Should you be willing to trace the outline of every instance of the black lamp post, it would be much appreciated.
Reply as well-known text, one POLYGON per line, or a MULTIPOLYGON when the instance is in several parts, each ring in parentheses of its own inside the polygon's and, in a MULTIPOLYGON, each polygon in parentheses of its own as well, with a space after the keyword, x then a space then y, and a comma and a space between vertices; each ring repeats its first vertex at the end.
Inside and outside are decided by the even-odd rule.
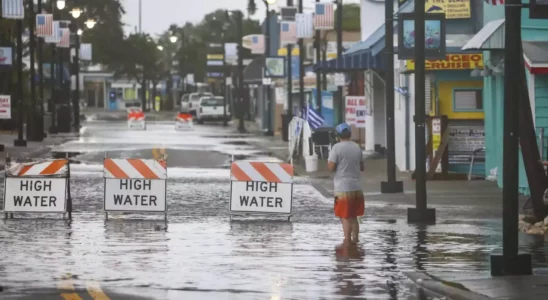
MULTIPOLYGON (((275 4, 277 0, 262 0, 265 4, 266 8, 266 32, 265 36, 266 52, 266 58, 272 55, 271 51, 270 42, 270 33, 271 29, 270 20, 270 5, 275 4)), ((274 134, 272 127, 273 102, 271 98, 271 92, 270 85, 264 85, 266 92, 267 114, 267 130, 265 134, 267 136, 273 136, 274 134)))
MULTIPOLYGON (((75 52, 74 57, 72 57, 72 73, 75 78, 75 89, 72 95, 73 116, 74 120, 74 128, 77 133, 80 129, 80 105, 79 101, 80 97, 79 74, 80 64, 79 66, 80 38, 81 33, 82 35, 82 30, 78 28, 77 22, 73 21, 71 24, 71 35, 74 39, 74 46, 75 52)), ((78 19, 82 12, 79 8, 74 8, 71 10, 71 14, 74 19, 78 19)))

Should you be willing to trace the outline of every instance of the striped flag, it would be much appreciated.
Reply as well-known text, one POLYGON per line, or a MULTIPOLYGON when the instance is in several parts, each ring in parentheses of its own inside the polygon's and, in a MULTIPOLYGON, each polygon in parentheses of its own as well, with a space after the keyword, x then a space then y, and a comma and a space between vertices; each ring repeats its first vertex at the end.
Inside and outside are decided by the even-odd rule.
POLYGON ((2 17, 8 19, 24 19, 25 14, 23 0, 2 0, 2 17))
POLYGON ((490 5, 504 5, 504 0, 485 0, 486 3, 490 5))
POLYGON ((311 106, 312 105, 308 105, 305 110, 304 108, 303 111, 303 118, 307 121, 309 125, 312 130, 315 130, 323 125, 325 121, 311 106))
POLYGON ((91 61, 92 59, 92 44, 88 43, 82 43, 80 46, 80 51, 79 56, 80 60, 84 60, 91 61))
POLYGON ((264 54, 265 52, 265 36, 261 34, 251 35, 251 53, 254 54, 264 54))
POLYGON ((40 14, 36 15, 36 35, 39 37, 49 37, 53 36, 53 15, 51 14, 40 14))
POLYGON ((70 30, 67 28, 60 28, 60 40, 57 44, 57 47, 62 48, 70 48, 70 30))
POLYGON ((310 13, 300 13, 295 16, 297 27, 297 37, 300 38, 312 38, 314 34, 313 23, 313 15, 310 13))
POLYGON ((280 24, 280 42, 282 45, 287 44, 294 44, 297 42, 296 29, 296 22, 294 21, 281 21, 280 24))
POLYGON ((60 21, 53 21, 53 35, 48 37, 45 37, 44 39, 46 43, 56 43, 60 42, 60 36, 61 38, 60 31, 60 21))
POLYGON ((324 29, 331 30, 329 29, 334 29, 334 17, 335 19, 334 10, 334 4, 330 2, 326 2, 324 3, 316 3, 315 6, 314 25, 315 29, 319 30, 324 29))

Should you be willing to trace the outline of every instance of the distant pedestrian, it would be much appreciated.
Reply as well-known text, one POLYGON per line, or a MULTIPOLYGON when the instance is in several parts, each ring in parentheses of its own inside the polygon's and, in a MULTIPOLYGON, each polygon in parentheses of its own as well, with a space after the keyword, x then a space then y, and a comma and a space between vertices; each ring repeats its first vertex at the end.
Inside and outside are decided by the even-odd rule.
POLYGON ((348 124, 342 123, 336 127, 336 132, 339 142, 332 147, 328 160, 328 170, 335 173, 334 180, 334 191, 335 195, 334 208, 335 215, 341 219, 344 235, 344 244, 357 243, 359 239, 359 225, 357 217, 364 215, 364 197, 362 187, 361 173, 364 169, 364 163, 361 148, 354 142, 350 140, 351 136, 351 129, 348 124))

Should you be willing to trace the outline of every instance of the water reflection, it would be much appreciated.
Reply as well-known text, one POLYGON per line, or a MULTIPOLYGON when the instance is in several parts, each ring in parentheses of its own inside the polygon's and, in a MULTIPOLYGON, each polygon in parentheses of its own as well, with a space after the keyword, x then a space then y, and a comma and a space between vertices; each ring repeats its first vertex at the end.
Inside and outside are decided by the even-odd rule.
POLYGON ((387 264, 380 269, 386 274, 388 274, 389 280, 387 281, 387 285, 388 293, 390 298, 388 299, 394 300, 398 299, 398 279, 396 274, 399 272, 397 264, 396 253, 398 247, 398 243, 397 232, 394 230, 386 230, 383 235, 385 240, 386 249, 385 250, 385 261, 387 264))
POLYGON ((416 225, 416 244, 412 249, 412 253, 415 266, 416 270, 425 271, 425 263, 427 263, 429 253, 426 246, 427 234, 426 227, 428 226, 420 224, 421 225, 416 225))
POLYGON ((334 271, 336 286, 336 294, 342 296, 363 296, 365 292, 366 282, 364 278, 358 274, 363 272, 363 263, 365 256, 365 251, 361 245, 357 244, 341 244, 335 248, 335 257, 336 261, 334 271))

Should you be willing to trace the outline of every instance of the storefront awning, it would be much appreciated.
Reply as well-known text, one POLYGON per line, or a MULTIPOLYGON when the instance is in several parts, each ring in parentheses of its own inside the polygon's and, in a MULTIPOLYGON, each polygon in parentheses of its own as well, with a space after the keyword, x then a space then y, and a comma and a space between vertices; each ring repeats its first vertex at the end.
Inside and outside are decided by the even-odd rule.
POLYGON ((497 19, 488 23, 462 47, 462 50, 499 50, 504 49, 505 24, 505 19, 497 19))
POLYGON ((370 69, 381 69, 383 64, 381 55, 374 56, 369 52, 360 52, 358 53, 344 54, 342 58, 338 58, 319 63, 314 66, 314 71, 319 71, 327 73, 345 72, 362 71, 370 69))
POLYGON ((245 84, 262 84, 263 73, 263 69, 265 62, 264 57, 261 56, 256 58, 252 60, 250 64, 245 67, 243 76, 243 80, 245 84))
POLYGON ((523 41, 523 48, 525 63, 527 68, 531 74, 548 74, 548 41, 523 41))

